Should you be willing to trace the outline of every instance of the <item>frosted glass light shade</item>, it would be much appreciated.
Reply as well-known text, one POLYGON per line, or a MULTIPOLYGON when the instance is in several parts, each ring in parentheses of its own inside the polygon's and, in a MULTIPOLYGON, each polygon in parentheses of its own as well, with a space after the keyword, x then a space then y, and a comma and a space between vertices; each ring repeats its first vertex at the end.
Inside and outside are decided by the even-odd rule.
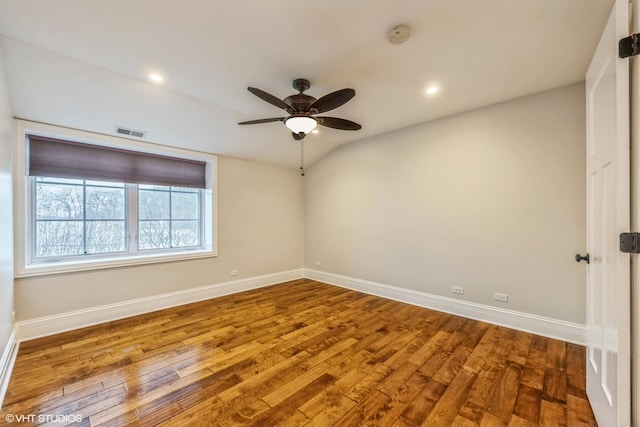
POLYGON ((306 116, 294 116, 285 120, 285 124, 292 132, 297 134, 302 133, 307 134, 317 127, 317 122, 314 118, 306 116))

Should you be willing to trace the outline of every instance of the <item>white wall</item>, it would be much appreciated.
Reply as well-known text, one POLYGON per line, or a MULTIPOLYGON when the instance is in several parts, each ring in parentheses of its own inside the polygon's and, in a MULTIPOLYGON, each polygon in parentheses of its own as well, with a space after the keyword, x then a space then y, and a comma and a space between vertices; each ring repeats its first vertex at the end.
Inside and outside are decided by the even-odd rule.
POLYGON ((99 306, 229 281, 231 269, 239 270, 239 279, 297 269, 303 267, 303 182, 297 171, 226 157, 218 158, 218 249, 219 257, 212 258, 37 277, 16 279, 16 320, 27 320, 50 315, 99 306))
POLYGON ((13 117, 2 55, 0 51, 0 359, 4 351, 13 328, 12 314, 13 310, 13 289, 14 285, 13 272, 13 206, 11 202, 12 198, 12 140, 11 136, 13 123, 13 117))
POLYGON ((311 166, 305 176, 305 265, 316 270, 315 261, 322 263, 318 270, 453 298, 451 286, 464 286, 465 294, 460 299, 577 323, 585 324, 585 266, 574 261, 574 253, 585 251, 585 101, 583 84, 575 84, 378 136, 342 146, 311 166), (492 295, 495 291, 509 294, 509 303, 494 302, 492 295))

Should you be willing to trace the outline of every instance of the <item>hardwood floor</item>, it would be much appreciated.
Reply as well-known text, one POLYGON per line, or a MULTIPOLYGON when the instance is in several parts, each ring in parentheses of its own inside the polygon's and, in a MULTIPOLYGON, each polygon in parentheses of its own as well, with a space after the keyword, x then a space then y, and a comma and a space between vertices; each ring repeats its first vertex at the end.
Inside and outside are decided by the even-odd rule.
POLYGON ((74 425, 91 426, 155 425, 250 426, 389 426, 596 426, 585 392, 585 351, 584 347, 441 313, 305 279, 183 306, 22 343, 0 416, 0 424, 26 426, 52 421, 58 426, 80 421, 74 425), (6 423, 7 416, 22 416, 22 422, 6 423))

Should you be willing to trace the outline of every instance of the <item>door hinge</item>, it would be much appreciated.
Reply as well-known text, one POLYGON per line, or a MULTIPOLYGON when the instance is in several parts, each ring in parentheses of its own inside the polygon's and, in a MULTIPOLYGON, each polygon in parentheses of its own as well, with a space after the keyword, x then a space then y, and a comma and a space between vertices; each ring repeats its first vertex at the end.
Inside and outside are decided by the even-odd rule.
POLYGON ((620 233, 620 251, 624 253, 640 253, 640 233, 628 232, 630 233, 620 233))
POLYGON ((640 34, 637 33, 624 38, 619 41, 619 58, 625 58, 637 55, 640 53, 640 34))

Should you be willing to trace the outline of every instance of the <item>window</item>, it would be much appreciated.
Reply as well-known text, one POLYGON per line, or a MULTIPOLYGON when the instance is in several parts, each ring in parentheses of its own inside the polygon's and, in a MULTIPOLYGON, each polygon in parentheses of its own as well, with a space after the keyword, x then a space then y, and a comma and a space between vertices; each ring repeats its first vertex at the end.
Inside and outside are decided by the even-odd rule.
POLYGON ((198 190, 186 188, 151 186, 141 186, 138 190, 138 199, 139 249, 154 249, 200 246, 200 195, 198 190))
POLYGON ((34 196, 33 220, 35 240, 33 247, 33 259, 46 259, 86 255, 126 252, 127 246, 126 242, 127 228, 125 185, 105 182, 37 177, 31 177, 34 196))
POLYGON ((16 193, 24 195, 21 206, 24 210, 24 235, 17 238, 18 247, 23 249, 23 254, 17 254, 16 277, 208 256, 215 256, 213 185, 214 156, 168 148, 170 156, 150 144, 126 140, 126 148, 120 138, 107 137, 74 131, 72 137, 50 136, 51 126, 18 121, 20 131, 16 146, 17 154, 25 155, 24 170, 18 165, 16 172, 24 186, 16 185, 16 193), (101 139, 94 143, 87 136, 101 139))
POLYGON ((35 239, 32 257, 33 261, 50 261, 54 259, 124 253, 131 252, 180 248, 197 248, 201 246, 202 222, 201 207, 202 191, 198 189, 53 178, 49 177, 31 177, 34 202, 32 213, 35 239), (137 211, 137 221, 127 214, 131 208, 137 211), (127 207, 127 200, 132 200, 133 207, 127 207))

